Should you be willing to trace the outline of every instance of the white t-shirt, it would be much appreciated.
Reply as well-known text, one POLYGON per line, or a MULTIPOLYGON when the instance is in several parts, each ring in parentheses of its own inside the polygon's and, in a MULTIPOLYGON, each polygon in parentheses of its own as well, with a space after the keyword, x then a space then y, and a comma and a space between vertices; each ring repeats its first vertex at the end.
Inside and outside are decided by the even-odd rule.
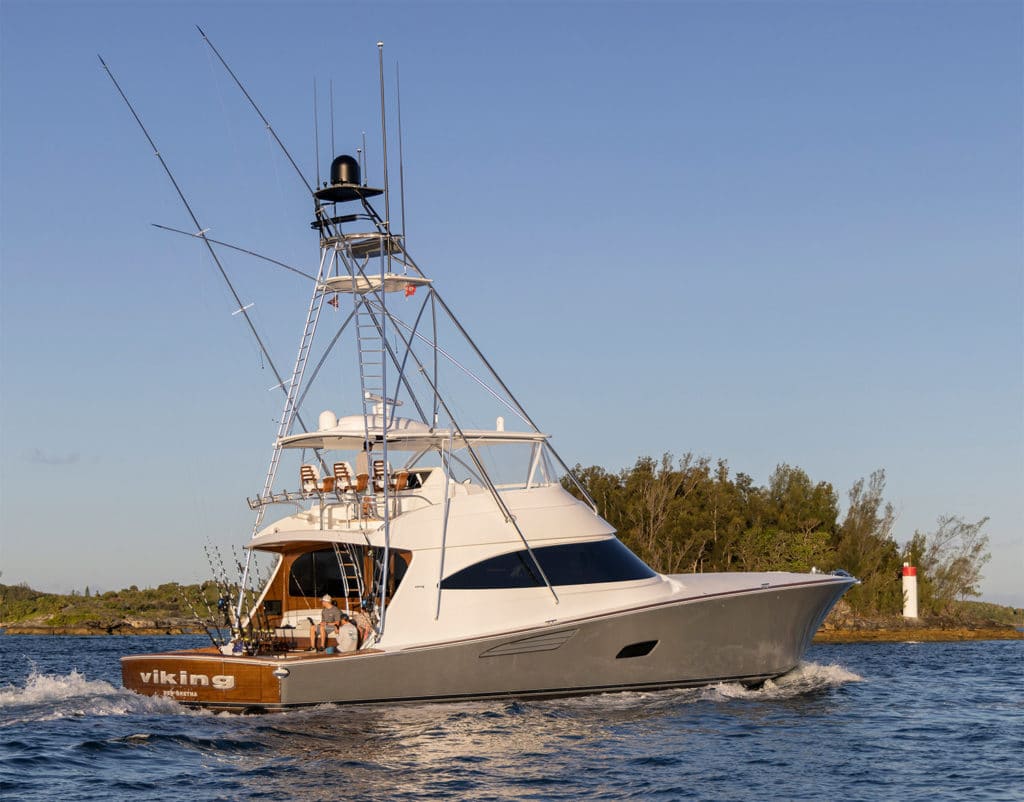
POLYGON ((358 633, 355 626, 349 621, 343 621, 337 633, 337 648, 339 652, 353 652, 357 650, 358 642, 358 633))

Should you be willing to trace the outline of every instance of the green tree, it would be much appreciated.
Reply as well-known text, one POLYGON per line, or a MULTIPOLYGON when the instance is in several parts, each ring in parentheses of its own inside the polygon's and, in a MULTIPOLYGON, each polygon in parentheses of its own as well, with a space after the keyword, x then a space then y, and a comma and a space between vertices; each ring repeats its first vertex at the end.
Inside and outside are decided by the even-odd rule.
POLYGON ((871 474, 867 482, 863 479, 857 480, 849 491, 849 506, 842 524, 836 532, 835 547, 838 565, 860 579, 861 584, 851 589, 847 595, 847 600, 855 611, 866 614, 880 613, 895 614, 902 608, 902 589, 897 581, 900 571, 899 549, 892 536, 895 514, 892 504, 884 501, 885 471, 880 469, 871 474))
POLYGON ((630 532, 644 558, 659 570, 669 574, 687 570, 697 570, 715 536, 713 515, 709 514, 709 500, 713 484, 708 457, 695 458, 689 452, 680 458, 677 465, 673 465, 672 454, 665 453, 659 464, 648 458, 641 458, 625 479, 627 525, 630 532))
POLYGON ((773 521, 779 530, 807 535, 816 532, 834 533, 839 512, 837 495, 829 482, 813 484, 809 476, 802 469, 783 464, 776 466, 766 489, 766 498, 773 521))
MULTIPOLYGON (((613 474, 598 466, 584 468, 577 464, 573 470, 575 476, 594 501, 600 515, 618 530, 622 529, 625 516, 623 472, 613 474)), ((581 496, 573 483, 565 478, 562 485, 577 498, 581 496)))
POLYGON ((919 608, 924 614, 940 615, 953 613, 955 602, 964 600, 969 596, 979 597, 983 567, 991 557, 988 550, 989 538, 982 531, 989 519, 985 517, 972 524, 957 516, 943 516, 938 519, 936 531, 928 536, 916 531, 905 551, 907 560, 918 567, 918 592, 919 608))
POLYGON ((737 474, 736 480, 730 480, 728 466, 726 460, 718 460, 713 476, 708 483, 705 501, 708 520, 708 537, 705 541, 703 551, 695 557, 693 571, 712 570, 730 570, 737 558, 737 543, 748 526, 747 512, 750 477, 743 474, 737 474))
POLYGON ((832 545, 838 514, 838 500, 831 484, 824 482, 814 483, 802 469, 780 463, 772 474, 766 487, 755 489, 748 477, 744 477, 744 490, 748 511, 746 528, 736 542, 736 567, 751 571, 778 570, 806 571, 813 567, 832 567, 836 561, 832 545))

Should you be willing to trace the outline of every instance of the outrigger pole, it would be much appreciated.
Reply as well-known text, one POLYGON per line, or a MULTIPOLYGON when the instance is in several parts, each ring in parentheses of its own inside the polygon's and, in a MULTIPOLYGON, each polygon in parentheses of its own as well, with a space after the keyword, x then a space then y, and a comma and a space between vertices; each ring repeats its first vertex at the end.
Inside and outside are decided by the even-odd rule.
MULTIPOLYGON (((207 238, 206 233, 154 141, 125 93, 102 57, 98 55, 99 61, 129 109, 150 145, 196 227, 196 237, 202 239, 238 307, 237 312, 243 316, 250 330, 280 387, 288 399, 292 388, 287 386, 276 366, 267 347, 260 336, 245 306, 233 285, 216 253, 211 240, 207 238)), ((241 628, 241 610, 243 603, 245 585, 251 565, 252 553, 251 548, 248 553, 240 587, 238 604, 236 610, 236 618, 241 628)), ((305 425, 296 407, 291 412, 305 429, 305 425)), ((267 128, 273 131, 267 122, 267 128)))
MULTIPOLYGON (((433 294, 444 310, 491 374, 518 409, 521 416, 534 430, 539 433, 539 429, 484 355, 436 290, 432 288, 433 294)), ((554 448, 548 443, 548 448, 570 477, 577 488, 589 504, 593 511, 597 513, 597 505, 554 448)))
MULTIPOLYGON (((204 237, 208 242, 240 252, 252 256, 283 268, 307 279, 316 283, 316 277, 299 269, 280 261, 248 249, 208 237, 204 237)), ((200 238, 199 234, 152 222, 152 226, 163 230, 181 234, 195 238, 200 238)))
MULTIPOLYGON (((412 349, 410 341, 399 330, 398 333, 406 349, 412 356, 425 381, 429 384, 435 396, 448 418, 453 429, 457 432, 478 472, 507 523, 511 525, 523 543, 540 575, 554 598, 556 604, 560 603, 558 596, 512 512, 511 512, 492 481, 485 467, 447 404, 441 396, 439 389, 426 373, 424 367, 412 349)), ((381 309, 386 317, 387 312, 381 309)), ((431 292, 437 293, 432 287, 431 292)))
POLYGON ((171 182, 198 231, 194 236, 202 239, 238 306, 238 310, 244 318, 277 380, 283 385, 284 381, 273 362, 269 352, 259 335, 247 310, 216 254, 211 241, 206 236, 206 232, 203 228, 151 136, 108 66, 100 55, 99 60, 138 124, 171 182))
MULTIPOLYGON (((314 282, 318 281, 315 277, 283 262, 245 248, 207 237, 208 241, 219 246, 235 250, 268 262, 297 274, 314 282)), ((312 374, 307 382, 307 386, 300 397, 296 404, 296 408, 301 408, 310 386, 341 335, 355 316, 354 310, 347 317, 326 347, 312 374)), ((198 238, 197 234, 172 227, 154 223, 153 227, 194 238, 198 238)), ((467 369, 455 362, 465 373, 467 369)), ((516 410, 506 403, 513 412, 516 410)), ((424 335, 418 334, 421 339, 424 335)))
POLYGON ((201 28, 197 25, 197 29, 206 43, 233 79, 264 123, 267 129, 279 146, 311 194, 315 191, 297 165, 287 149, 277 135, 270 123, 260 110, 242 84, 201 28))

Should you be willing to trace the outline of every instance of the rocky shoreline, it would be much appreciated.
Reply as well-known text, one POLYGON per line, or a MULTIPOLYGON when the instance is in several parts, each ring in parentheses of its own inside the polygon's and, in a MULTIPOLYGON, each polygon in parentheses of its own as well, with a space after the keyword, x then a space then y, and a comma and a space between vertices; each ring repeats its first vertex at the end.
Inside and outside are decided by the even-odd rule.
POLYGON ((992 640, 1024 640, 1024 630, 1009 626, 970 626, 950 627, 909 626, 896 628, 858 629, 820 629, 814 637, 814 643, 910 642, 946 642, 992 640))
POLYGON ((125 625, 99 626, 56 626, 16 625, 0 625, 0 633, 7 635, 45 635, 105 636, 110 635, 135 636, 204 634, 204 629, 190 624, 158 624, 138 626, 125 625))

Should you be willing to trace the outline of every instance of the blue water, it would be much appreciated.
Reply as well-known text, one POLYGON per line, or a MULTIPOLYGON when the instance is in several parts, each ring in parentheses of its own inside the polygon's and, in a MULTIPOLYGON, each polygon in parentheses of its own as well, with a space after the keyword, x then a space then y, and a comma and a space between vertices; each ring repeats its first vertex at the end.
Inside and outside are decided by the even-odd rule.
POLYGON ((727 684, 699 690, 615 694, 550 701, 432 704, 397 707, 317 707, 261 717, 190 711, 169 700, 140 697, 119 688, 121 654, 187 647, 204 641, 190 637, 0 637, 0 796, 6 800, 456 799, 934 800, 1024 800, 1024 642, 824 645, 813 647, 799 669, 756 692, 727 684))

